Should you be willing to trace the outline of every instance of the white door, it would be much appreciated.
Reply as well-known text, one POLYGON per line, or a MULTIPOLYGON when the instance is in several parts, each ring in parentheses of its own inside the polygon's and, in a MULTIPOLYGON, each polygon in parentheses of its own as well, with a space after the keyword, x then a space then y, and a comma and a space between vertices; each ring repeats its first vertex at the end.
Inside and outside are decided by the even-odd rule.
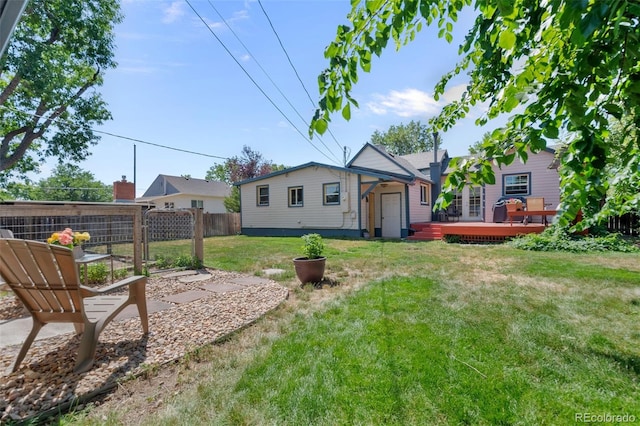
POLYGON ((465 186, 462 195, 462 199, 461 220, 466 221, 482 221, 482 192, 480 186, 465 186))
POLYGON ((383 238, 401 238, 401 193, 390 193, 388 194, 381 194, 381 234, 383 238))

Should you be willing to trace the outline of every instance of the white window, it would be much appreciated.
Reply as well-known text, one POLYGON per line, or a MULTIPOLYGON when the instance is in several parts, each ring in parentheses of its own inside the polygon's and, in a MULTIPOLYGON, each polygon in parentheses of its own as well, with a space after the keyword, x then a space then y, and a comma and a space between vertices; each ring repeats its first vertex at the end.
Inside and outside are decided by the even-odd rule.
POLYGON ((269 189, 268 185, 257 186, 257 205, 260 206, 268 206, 269 204, 269 189))
POLYGON ((191 207, 194 208, 203 208, 203 200, 191 200, 191 207))
POLYGON ((174 202, 165 202, 164 204, 164 208, 171 209, 175 208, 174 207, 174 202))
POLYGON ((329 183, 327 184, 323 184, 323 203, 326 205, 336 205, 340 204, 340 183, 329 183))
POLYGON ((429 187, 428 185, 421 184, 420 189, 420 202, 422 205, 426 205, 430 204, 430 200, 429 187))
POLYGON ((530 173, 524 173, 520 174, 504 175, 503 178, 503 195, 507 196, 510 195, 530 195, 530 173))
POLYGON ((303 189, 302 185, 297 187, 290 187, 289 190, 289 207, 302 207, 303 205, 303 189))

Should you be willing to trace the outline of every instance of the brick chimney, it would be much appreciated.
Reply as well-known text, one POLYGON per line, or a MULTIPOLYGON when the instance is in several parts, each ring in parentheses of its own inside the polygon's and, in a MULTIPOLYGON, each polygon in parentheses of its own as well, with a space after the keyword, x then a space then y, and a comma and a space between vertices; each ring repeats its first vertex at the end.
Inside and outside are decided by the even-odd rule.
POLYGON ((115 181, 113 184, 113 197, 115 202, 129 202, 131 203, 135 201, 135 185, 131 182, 127 182, 126 176, 122 176, 122 181, 115 181))

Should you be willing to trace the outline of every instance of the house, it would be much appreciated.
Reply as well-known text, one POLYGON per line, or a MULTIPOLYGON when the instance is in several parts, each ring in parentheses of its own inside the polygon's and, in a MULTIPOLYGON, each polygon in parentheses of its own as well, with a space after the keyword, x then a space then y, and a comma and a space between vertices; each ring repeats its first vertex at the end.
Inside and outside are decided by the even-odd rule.
MULTIPOLYGON (((313 162, 236 183, 240 190, 241 210, 241 232, 246 235, 295 236, 316 232, 326 236, 361 237, 366 231, 373 236, 389 238, 403 238, 409 236, 413 224, 442 220, 440 216, 433 214, 433 202, 438 196, 447 173, 450 159, 446 150, 397 156, 387 152, 384 148, 366 143, 344 168, 313 162)), ((548 202, 557 204, 559 200, 559 181, 557 171, 548 167, 554 160, 552 149, 536 155, 532 155, 526 165, 516 164, 496 170, 496 184, 483 187, 468 186, 454 198, 454 203, 459 209, 462 221, 491 221, 491 207, 502 195, 543 196, 548 202)))
MULTIPOLYGON (((511 164, 500 168, 494 164, 495 184, 479 186, 468 185, 460 192, 455 192, 452 204, 453 208, 459 215, 459 220, 470 222, 476 221, 493 222, 493 209, 497 201, 505 198, 514 197, 524 198, 529 197, 542 197, 549 208, 554 209, 560 202, 560 180, 555 159, 555 149, 547 148, 536 154, 529 153, 526 164, 516 160, 511 164)), ((442 184, 451 169, 447 168, 443 172, 441 180, 442 184)))
POLYGON ((204 213, 225 213, 224 198, 230 195, 231 190, 230 186, 223 182, 210 180, 196 179, 188 177, 172 176, 160 174, 157 177, 142 196, 135 200, 139 203, 145 203, 153 205, 157 208, 175 209, 186 208, 202 208, 204 213))

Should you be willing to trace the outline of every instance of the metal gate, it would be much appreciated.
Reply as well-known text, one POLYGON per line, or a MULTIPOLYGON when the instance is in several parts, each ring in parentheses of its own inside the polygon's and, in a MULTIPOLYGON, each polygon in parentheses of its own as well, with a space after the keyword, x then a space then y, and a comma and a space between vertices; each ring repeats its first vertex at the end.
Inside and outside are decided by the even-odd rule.
POLYGON ((144 257, 146 261, 154 260, 159 257, 170 258, 174 258, 185 255, 190 256, 195 256, 195 220, 194 213, 188 209, 151 209, 146 212, 144 216, 143 236, 144 252, 144 257), (168 243, 176 240, 175 244, 168 243))

